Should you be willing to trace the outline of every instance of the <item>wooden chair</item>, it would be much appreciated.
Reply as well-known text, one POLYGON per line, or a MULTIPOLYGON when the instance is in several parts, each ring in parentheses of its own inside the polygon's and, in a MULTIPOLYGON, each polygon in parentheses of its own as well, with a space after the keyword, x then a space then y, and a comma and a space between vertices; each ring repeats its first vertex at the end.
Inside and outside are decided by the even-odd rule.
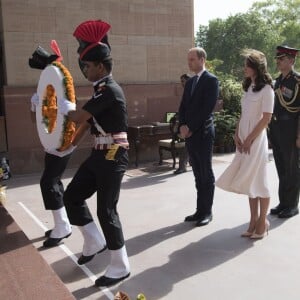
POLYGON ((178 118, 178 114, 176 113, 170 120, 171 139, 166 139, 160 140, 158 141, 159 151, 159 165, 162 165, 163 161, 163 151, 167 151, 170 152, 173 160, 173 169, 175 168, 176 164, 176 155, 177 157, 180 151, 184 151, 185 145, 185 141, 179 138, 178 133, 178 127, 179 123, 178 118))

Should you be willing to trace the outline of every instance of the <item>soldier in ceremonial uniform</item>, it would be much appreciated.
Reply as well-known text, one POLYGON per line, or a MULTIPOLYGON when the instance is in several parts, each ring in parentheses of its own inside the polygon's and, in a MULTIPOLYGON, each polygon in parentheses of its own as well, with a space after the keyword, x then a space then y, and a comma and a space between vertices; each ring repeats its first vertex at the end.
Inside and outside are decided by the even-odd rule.
POLYGON ((281 74, 276 80, 275 87, 275 103, 273 116, 270 125, 270 140, 272 145, 275 162, 279 179, 279 204, 270 211, 271 215, 276 215, 280 218, 289 218, 299 214, 298 204, 299 200, 300 180, 299 152, 300 146, 300 98, 299 87, 300 75, 294 71, 294 66, 296 57, 299 50, 286 46, 278 46, 275 58, 277 62, 277 67, 281 74))
MULTIPOLYGON (((64 187, 61 178, 66 168, 72 152, 77 147, 73 145, 66 151, 57 151, 53 149, 45 149, 44 168, 40 181, 40 187, 44 204, 46 210, 50 210, 52 212, 54 224, 54 228, 45 232, 46 239, 43 243, 43 247, 51 247, 58 246, 61 241, 71 235, 72 229, 64 206, 63 199, 64 187)), ((34 69, 43 70, 50 64, 60 58, 57 54, 49 54, 46 50, 39 46, 32 55, 32 58, 29 59, 29 66, 34 69)), ((36 123, 36 108, 39 103, 39 98, 36 92, 31 98, 31 103, 32 121, 36 123)))
MULTIPOLYGON (((81 165, 64 193, 64 201, 71 224, 78 226, 84 238, 83 252, 77 264, 84 264, 93 259, 95 255, 109 248, 111 260, 105 274, 95 281, 95 286, 111 286, 130 276, 130 268, 123 235, 122 227, 117 209, 122 179, 128 164, 127 115, 125 97, 121 88, 114 80, 112 76, 112 59, 110 55, 110 49, 106 43, 101 42, 102 36, 98 36, 82 47, 79 52, 80 66, 86 78, 93 83, 94 91, 92 98, 79 110, 75 110, 68 100, 61 103, 60 111, 68 116, 73 121, 89 129, 94 138, 94 146, 90 155, 81 165), (97 191, 97 214, 104 236, 100 233, 86 204, 86 199, 90 198, 97 191)), ((100 22, 92 22, 91 25, 102 26, 100 22)))

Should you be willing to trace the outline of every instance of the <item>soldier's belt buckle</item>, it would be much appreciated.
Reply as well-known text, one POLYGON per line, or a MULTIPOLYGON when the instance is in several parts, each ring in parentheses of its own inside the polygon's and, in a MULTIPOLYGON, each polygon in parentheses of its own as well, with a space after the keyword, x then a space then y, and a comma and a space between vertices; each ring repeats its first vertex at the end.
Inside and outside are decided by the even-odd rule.
POLYGON ((110 147, 110 148, 106 154, 105 157, 106 160, 115 160, 116 154, 120 146, 116 144, 112 144, 110 147))
POLYGON ((112 144, 111 147, 106 154, 105 157, 106 160, 119 161, 119 160, 124 154, 127 150, 127 149, 123 147, 118 144, 112 144))

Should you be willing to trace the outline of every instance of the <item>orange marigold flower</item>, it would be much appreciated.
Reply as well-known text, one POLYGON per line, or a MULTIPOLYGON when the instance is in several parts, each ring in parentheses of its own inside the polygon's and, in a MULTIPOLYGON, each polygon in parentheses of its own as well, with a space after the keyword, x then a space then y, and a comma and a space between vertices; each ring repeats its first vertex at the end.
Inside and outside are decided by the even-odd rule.
POLYGON ((45 95, 43 100, 42 109, 43 122, 45 125, 48 133, 51 133, 54 129, 56 125, 57 111, 56 95, 55 90, 53 86, 49 84, 46 88, 45 95))
MULTIPOLYGON (((66 98, 70 101, 74 103, 75 103, 76 100, 75 95, 75 89, 73 83, 73 79, 68 69, 60 62, 54 62, 51 64, 57 67, 58 67, 63 74, 64 76, 64 82, 66 98)), ((62 151, 63 151, 68 148, 71 143, 76 129, 75 124, 74 122, 69 121, 67 117, 66 118, 66 119, 63 126, 64 126, 62 141, 61 147, 57 150, 62 151)))

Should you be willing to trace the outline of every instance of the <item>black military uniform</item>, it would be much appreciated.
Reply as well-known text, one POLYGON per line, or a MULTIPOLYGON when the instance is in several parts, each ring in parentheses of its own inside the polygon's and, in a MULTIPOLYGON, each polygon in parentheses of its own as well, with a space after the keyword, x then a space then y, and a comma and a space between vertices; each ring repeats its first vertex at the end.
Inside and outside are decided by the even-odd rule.
MULTIPOLYGON (((271 214, 277 215, 281 218, 289 218, 299 213, 298 208, 299 199, 300 181, 299 150, 296 145, 297 134, 299 135, 298 128, 300 120, 300 100, 299 85, 300 75, 291 69, 289 73, 284 77, 282 73, 276 80, 275 87, 275 103, 273 115, 270 125, 270 140, 272 145, 274 158, 279 179, 279 205, 271 210, 271 214)), ((280 60, 286 56, 294 58, 299 50, 285 46, 278 46, 277 51, 276 58, 280 60)))
MULTIPOLYGON (((106 159, 109 149, 105 149, 107 144, 102 144, 103 149, 100 149, 101 144, 96 144, 87 160, 83 163, 72 180, 64 194, 64 199, 68 214, 71 224, 82 226, 90 223, 93 219, 86 204, 85 200, 97 191, 97 211, 99 219, 107 244, 108 248, 112 250, 121 248, 124 244, 124 240, 122 228, 116 208, 119 196, 122 179, 128 164, 128 156, 126 146, 121 148, 125 150, 120 152, 118 158, 113 160, 106 159)), ((119 133, 127 131, 127 119, 125 98, 121 89, 110 75, 97 83, 93 97, 82 108, 92 114, 94 118, 90 119, 91 127, 91 134, 95 136, 101 135, 95 124, 99 124, 106 133, 119 133), (94 123, 96 119, 97 123, 94 123)), ((122 141, 128 145, 126 138, 122 141)))
MULTIPOLYGON (((76 114, 84 127, 88 121, 91 133, 94 137, 94 146, 90 155, 81 165, 64 193, 64 201, 71 224, 77 225, 83 236, 84 242, 82 255, 78 260, 78 264, 83 264, 93 259, 95 255, 102 252, 106 249, 106 245, 109 250, 111 259, 104 275, 99 277, 95 282, 95 286, 111 286, 130 276, 130 268, 123 235, 122 227, 117 209, 122 179, 128 164, 127 116, 125 96, 121 88, 114 80, 111 75, 112 65, 109 46, 99 41, 103 36, 97 36, 95 40, 79 51, 80 65, 88 80, 94 82, 94 93, 92 97, 82 108, 86 112, 76 111, 72 114, 67 102, 62 103, 71 119, 76 122, 76 114), (97 191, 97 214, 105 239, 105 241, 94 222, 85 200, 92 196, 97 191)), ((91 21, 82 25, 90 24, 91 29, 99 29, 103 25, 101 21, 91 21)))

